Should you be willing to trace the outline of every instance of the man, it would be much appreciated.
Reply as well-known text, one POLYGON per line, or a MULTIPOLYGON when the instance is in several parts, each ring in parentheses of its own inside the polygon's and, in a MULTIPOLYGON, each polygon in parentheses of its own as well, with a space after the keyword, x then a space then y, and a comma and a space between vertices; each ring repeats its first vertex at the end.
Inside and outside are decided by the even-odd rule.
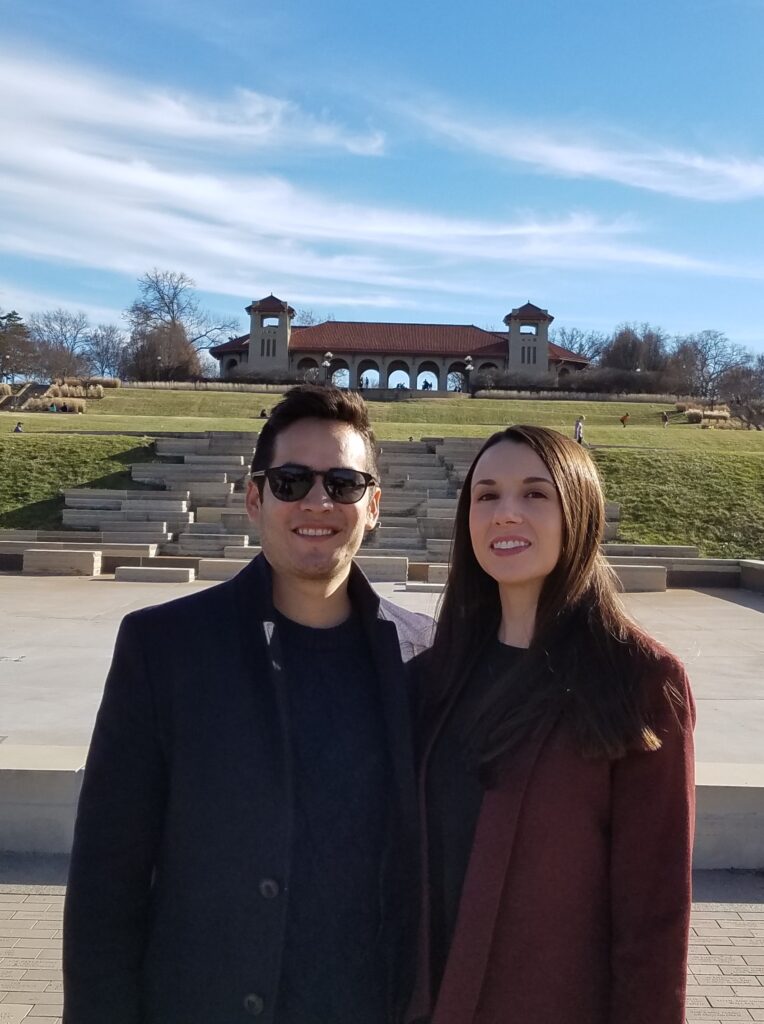
POLYGON ((249 516, 258 524, 263 553, 231 581, 164 605, 131 613, 122 624, 88 756, 75 833, 64 921, 64 1021, 68 1024, 241 1024, 255 1017, 273 1024, 384 1024, 399 1012, 408 994, 417 908, 417 814, 405 662, 429 643, 430 621, 379 599, 352 561, 366 532, 378 522, 380 494, 375 449, 364 403, 358 396, 331 388, 295 387, 274 409, 259 438, 246 499, 249 516))

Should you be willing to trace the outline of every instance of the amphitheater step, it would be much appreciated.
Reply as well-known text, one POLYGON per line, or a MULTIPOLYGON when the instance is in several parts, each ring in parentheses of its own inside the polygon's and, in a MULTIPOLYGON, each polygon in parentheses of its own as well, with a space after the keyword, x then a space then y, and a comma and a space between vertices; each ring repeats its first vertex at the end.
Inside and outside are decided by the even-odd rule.
POLYGON ((70 549, 43 549, 25 550, 23 557, 23 573, 29 575, 84 576, 91 577, 101 573, 102 556, 99 551, 74 550, 70 549))
POLYGON ((118 566, 115 571, 115 580, 123 582, 189 583, 197 577, 194 568, 143 566, 118 566))

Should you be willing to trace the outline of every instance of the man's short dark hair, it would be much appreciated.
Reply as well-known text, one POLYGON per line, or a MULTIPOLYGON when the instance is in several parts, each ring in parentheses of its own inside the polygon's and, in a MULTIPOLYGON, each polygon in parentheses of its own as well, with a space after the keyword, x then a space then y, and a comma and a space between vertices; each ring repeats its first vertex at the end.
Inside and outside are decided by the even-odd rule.
POLYGON ((330 386, 301 385, 291 389, 272 410, 270 416, 260 432, 251 467, 251 472, 271 468, 277 436, 298 421, 309 418, 348 424, 362 436, 366 447, 368 470, 378 478, 379 474, 375 441, 366 404, 359 394, 330 386))

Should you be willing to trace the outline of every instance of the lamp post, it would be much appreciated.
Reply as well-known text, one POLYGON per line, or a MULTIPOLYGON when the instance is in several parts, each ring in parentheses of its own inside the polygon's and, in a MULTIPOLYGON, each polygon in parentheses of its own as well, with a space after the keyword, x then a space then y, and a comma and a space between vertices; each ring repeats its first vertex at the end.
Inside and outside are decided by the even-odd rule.
POLYGON ((332 363, 333 355, 329 350, 324 355, 322 366, 324 370, 324 384, 328 386, 330 379, 331 361, 332 363))

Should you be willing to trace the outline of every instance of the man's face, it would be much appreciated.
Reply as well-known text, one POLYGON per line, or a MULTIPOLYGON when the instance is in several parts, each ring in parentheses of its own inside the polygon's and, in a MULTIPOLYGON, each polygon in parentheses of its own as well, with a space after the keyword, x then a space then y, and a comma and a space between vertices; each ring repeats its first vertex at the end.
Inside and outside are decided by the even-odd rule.
MULTIPOLYGON (((303 499, 286 503, 275 498, 268 483, 264 482, 262 500, 256 484, 249 482, 246 505, 250 519, 258 524, 263 551, 274 572, 286 578, 332 580, 347 576, 353 556, 357 553, 366 531, 375 527, 379 514, 380 489, 371 486, 357 504, 341 504, 331 500, 324 489, 322 478, 317 477, 311 490, 303 499)), ((322 471, 337 467, 370 472, 363 436, 347 424, 316 419, 303 419, 293 424, 277 436, 271 467, 294 464, 322 471)))

